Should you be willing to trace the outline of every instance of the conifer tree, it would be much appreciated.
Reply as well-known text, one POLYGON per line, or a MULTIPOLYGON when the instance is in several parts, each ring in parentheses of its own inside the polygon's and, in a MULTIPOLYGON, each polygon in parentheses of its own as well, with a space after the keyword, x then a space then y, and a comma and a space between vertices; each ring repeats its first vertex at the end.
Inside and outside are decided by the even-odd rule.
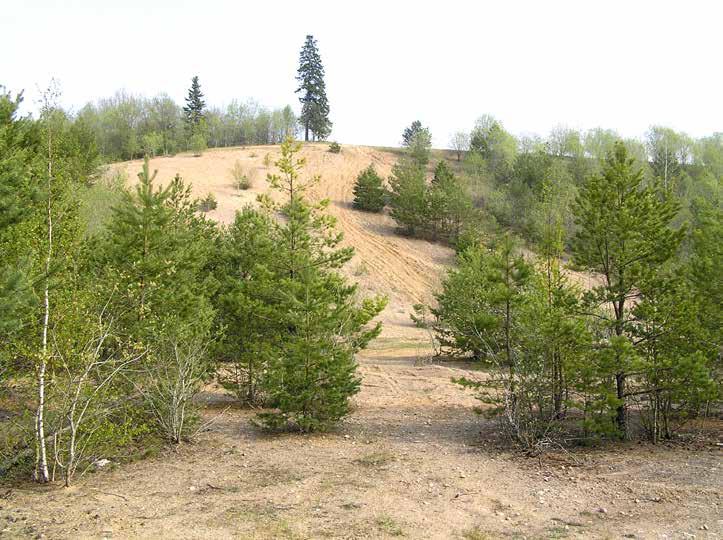
MULTIPOLYGON (((36 148, 33 126, 29 119, 17 118, 18 110, 22 100, 22 93, 13 97, 0 86, 0 251, 3 255, 0 264, 0 337, 0 342, 12 331, 19 327, 21 314, 30 302, 30 278, 27 266, 29 254, 28 247, 22 240, 29 233, 27 229, 34 215, 32 203, 37 194, 31 183, 32 171, 32 162, 36 148)), ((0 356, 0 376, 2 373, 2 360, 0 356)))
POLYGON ((276 233, 278 313, 282 314, 281 325, 285 330, 279 337, 277 348, 269 359, 263 385, 270 405, 276 410, 260 414, 260 420, 268 427, 293 426, 303 431, 324 430, 345 416, 349 410, 349 398, 358 391, 360 381, 356 374, 355 354, 366 346, 381 331, 381 323, 368 325, 386 304, 386 298, 374 298, 357 301, 356 285, 349 285, 337 270, 353 256, 352 248, 337 248, 343 236, 334 230, 334 218, 324 212, 328 200, 312 207, 303 196, 309 184, 301 180, 300 173, 305 161, 295 157, 301 146, 289 139, 283 144, 281 157, 277 164, 281 175, 269 175, 269 183, 285 195, 286 201, 279 209, 286 218, 285 224, 278 224, 276 233))
POLYGON ((415 119, 411 125, 404 129, 402 136, 402 142, 403 146, 407 147, 411 146, 414 139, 418 134, 424 131, 428 131, 427 128, 423 127, 421 121, 415 119))
POLYGON ((389 202, 391 209, 390 215, 397 223, 403 233, 412 236, 424 231, 427 223, 427 185, 424 171, 417 163, 410 161, 402 161, 394 166, 389 182, 390 188, 389 202))
POLYGON ((372 164, 364 170, 358 175, 353 191, 355 197, 353 203, 354 208, 371 212, 381 212, 386 204, 386 191, 382 183, 382 179, 377 173, 372 164))
POLYGON ((617 428, 624 437, 628 435, 627 404, 630 394, 627 387, 629 375, 638 370, 630 333, 635 322, 633 308, 635 301, 646 288, 653 290, 662 285, 657 282, 659 268, 672 258, 681 241, 683 230, 675 231, 669 226, 678 209, 678 204, 655 186, 644 186, 642 171, 636 167, 634 159, 630 158, 623 143, 617 142, 606 160, 602 174, 592 176, 582 187, 573 209, 579 230, 574 241, 574 255, 578 264, 603 274, 604 283, 586 294, 586 305, 604 325, 606 347, 601 348, 600 364, 614 379, 615 387, 608 402, 615 402, 615 419, 617 428), (612 312, 604 307, 607 303, 612 306, 612 312))
POLYGON ((316 42, 312 35, 308 35, 300 53, 299 66, 296 79, 300 85, 295 92, 300 94, 299 98, 302 106, 301 114, 298 121, 304 126, 305 141, 309 141, 310 132, 315 140, 323 140, 330 134, 332 124, 329 119, 329 105, 326 93, 324 77, 324 69, 316 42))
POLYGON ((105 274, 105 281, 119 292, 113 296, 117 311, 122 314, 122 325, 125 331, 136 339, 146 341, 172 327, 190 327, 207 328, 211 310, 208 301, 209 292, 202 271, 209 257, 210 241, 213 237, 213 225, 195 213, 196 203, 191 197, 190 190, 178 175, 164 187, 156 187, 157 170, 152 172, 146 158, 134 192, 125 191, 121 202, 114 210, 106 234, 101 240, 98 265, 105 274))
POLYGON ((283 325, 283 315, 278 313, 277 282, 275 273, 278 263, 273 218, 265 211, 248 207, 237 212, 234 222, 224 233, 220 243, 217 268, 219 275, 219 293, 215 303, 218 308, 218 326, 225 328, 224 337, 218 345, 218 355, 227 367, 219 377, 221 384, 244 402, 251 404, 260 404, 265 399, 261 391, 262 379, 268 360, 276 345, 278 338, 286 329, 283 325))
POLYGON ((183 108, 187 127, 190 133, 195 133, 197 129, 205 119, 205 101, 203 100, 204 94, 202 93, 198 76, 193 76, 191 86, 188 91, 186 99, 186 104, 183 108))

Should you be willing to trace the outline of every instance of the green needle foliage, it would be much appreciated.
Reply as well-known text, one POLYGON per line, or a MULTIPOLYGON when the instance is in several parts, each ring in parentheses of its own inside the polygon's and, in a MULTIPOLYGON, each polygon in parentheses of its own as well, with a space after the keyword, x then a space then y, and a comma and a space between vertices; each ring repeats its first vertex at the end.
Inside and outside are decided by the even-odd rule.
POLYGON ((372 212, 380 212, 385 208, 387 194, 383 184, 382 178, 377 173, 372 164, 358 175, 353 191, 355 197, 353 203, 354 208, 361 210, 372 212))
POLYGON ((685 230, 672 230, 670 225, 680 206, 671 198, 655 186, 645 186, 642 171, 628 155, 626 147, 621 143, 616 143, 614 149, 608 156, 602 174, 592 176, 582 187, 573 209, 579 229, 574 242, 574 253, 577 264, 603 274, 604 283, 587 293, 585 300, 589 310, 596 313, 604 323, 602 330, 611 347, 604 347, 604 366, 611 371, 615 381, 615 395, 610 401, 616 401, 616 424, 621 433, 627 433, 627 385, 630 374, 639 371, 637 356, 632 353, 631 330, 636 318, 633 309, 635 302, 646 289, 657 290, 660 286, 660 269, 675 255, 685 230))
POLYGON ((302 108, 299 120, 304 129, 305 141, 309 141, 310 133, 314 140, 324 140, 331 132, 332 123, 329 119, 330 110, 326 92, 324 77, 324 69, 316 41, 312 35, 307 35, 299 56, 299 66, 296 79, 300 85, 295 92, 300 94, 299 98, 302 108))
POLYGON ((282 331, 268 361, 263 386, 268 405, 275 409, 260 414, 260 421, 269 428, 294 427, 303 431, 326 430, 349 412, 349 400, 359 389, 355 355, 380 333, 381 323, 370 323, 385 307, 386 299, 381 297, 358 300, 356 285, 349 285, 337 270, 352 258, 353 249, 338 247, 342 237, 335 229, 335 220, 324 211, 328 200, 312 206, 303 196, 310 184, 300 179, 305 160, 296 158, 300 145, 288 139, 282 146, 280 160, 276 163, 281 175, 269 175, 270 185, 284 194, 285 202, 280 206, 273 205, 267 198, 266 206, 280 211, 285 221, 274 226, 275 253, 274 266, 275 292, 282 331))

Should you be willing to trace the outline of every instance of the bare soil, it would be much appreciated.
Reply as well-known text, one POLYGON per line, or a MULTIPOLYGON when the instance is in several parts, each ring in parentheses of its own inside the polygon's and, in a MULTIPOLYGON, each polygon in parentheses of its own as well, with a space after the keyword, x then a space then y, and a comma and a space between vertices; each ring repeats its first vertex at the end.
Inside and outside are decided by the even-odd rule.
MULTIPOLYGON (((427 334, 411 325, 408 315, 414 302, 430 301, 444 269, 452 260, 452 251, 440 245, 396 236, 389 216, 354 212, 350 205, 353 180, 371 161, 383 175, 390 171, 395 155, 370 148, 344 146, 341 155, 327 153, 325 144, 304 147, 309 173, 323 176, 313 196, 331 198, 331 210, 357 254, 346 270, 365 292, 388 294, 391 302, 382 317, 385 325, 382 337, 358 358, 363 384, 350 417, 332 434, 267 434, 250 424, 255 411, 239 409, 216 387, 204 392, 204 419, 212 422, 195 443, 164 451, 159 456, 86 475, 71 489, 23 485, 0 491, 0 538, 380 538, 395 537, 422 538, 719 538, 723 533, 721 456, 720 445, 710 438, 712 426, 704 426, 706 436, 673 445, 630 444, 570 451, 552 450, 540 458, 530 458, 499 446, 497 425, 472 411, 479 402, 450 380, 455 376, 481 377, 470 364, 430 364, 427 334)), ((278 147, 212 150, 200 158, 182 156, 152 160, 163 181, 178 172, 192 183, 198 196, 214 191, 220 203, 212 217, 228 224, 237 208, 266 189, 264 155, 278 155, 278 147), (229 170, 237 158, 254 170, 254 188, 243 193, 232 188, 229 170)), ((140 168, 139 161, 120 165, 134 175, 140 168)))

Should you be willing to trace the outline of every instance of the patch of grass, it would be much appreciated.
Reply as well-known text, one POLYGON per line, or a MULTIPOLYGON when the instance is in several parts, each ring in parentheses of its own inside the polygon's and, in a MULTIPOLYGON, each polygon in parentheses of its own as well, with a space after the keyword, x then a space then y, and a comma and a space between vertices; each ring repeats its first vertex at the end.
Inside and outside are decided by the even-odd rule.
POLYGON ((112 214, 113 207, 119 204, 122 198, 122 193, 127 181, 127 176, 124 171, 114 171, 102 176, 97 182, 79 192, 81 218, 86 224, 86 235, 91 236, 104 230, 112 214))
POLYGON ((368 275, 369 271, 369 270, 366 264, 362 260, 354 269, 354 273, 353 271, 354 276, 358 277, 364 275, 368 275))
POLYGON ((471 529, 466 529, 468 530, 463 531, 461 535, 463 539, 468 540, 489 540, 493 538, 477 526, 476 526, 471 529))
POLYGON ((374 468, 383 466, 395 460, 395 456, 388 452, 380 451, 368 454, 354 460, 355 463, 364 467, 374 468))
POLYGON ((244 534, 240 537, 298 539, 303 537, 294 531, 290 523, 279 515, 278 509, 270 504, 255 504, 248 506, 233 506, 226 509, 220 514, 208 521, 213 525, 222 524, 227 525, 231 523, 237 526, 239 531, 246 531, 253 534, 244 534))
POLYGON ((401 526, 394 518, 390 516, 385 514, 378 517, 375 522, 379 530, 391 536, 399 537, 400 536, 404 536, 404 532, 401 526))
POLYGON ((250 480, 254 486, 262 488, 278 485, 287 484, 300 481, 303 477, 294 471, 277 467, 270 467, 266 468, 255 469, 252 473, 253 475, 253 480, 250 480))
POLYGON ((546 530, 545 538, 554 539, 559 539, 569 537, 570 533, 569 529, 564 526, 555 526, 557 527, 550 528, 546 530))

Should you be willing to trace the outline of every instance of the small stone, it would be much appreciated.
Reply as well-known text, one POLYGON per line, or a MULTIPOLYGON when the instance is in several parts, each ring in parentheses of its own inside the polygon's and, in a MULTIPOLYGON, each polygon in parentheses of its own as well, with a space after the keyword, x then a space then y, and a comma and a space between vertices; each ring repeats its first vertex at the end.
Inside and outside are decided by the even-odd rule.
POLYGON ((705 524, 704 524, 700 526, 700 530, 708 530, 708 526, 705 524))
POLYGON ((107 459, 99 459, 95 461, 94 460, 93 464, 96 469, 100 469, 104 467, 105 467, 111 463, 111 461, 107 459))
POLYGON ((601 507, 597 509, 597 511, 598 513, 607 514, 607 509, 603 507, 601 507))

